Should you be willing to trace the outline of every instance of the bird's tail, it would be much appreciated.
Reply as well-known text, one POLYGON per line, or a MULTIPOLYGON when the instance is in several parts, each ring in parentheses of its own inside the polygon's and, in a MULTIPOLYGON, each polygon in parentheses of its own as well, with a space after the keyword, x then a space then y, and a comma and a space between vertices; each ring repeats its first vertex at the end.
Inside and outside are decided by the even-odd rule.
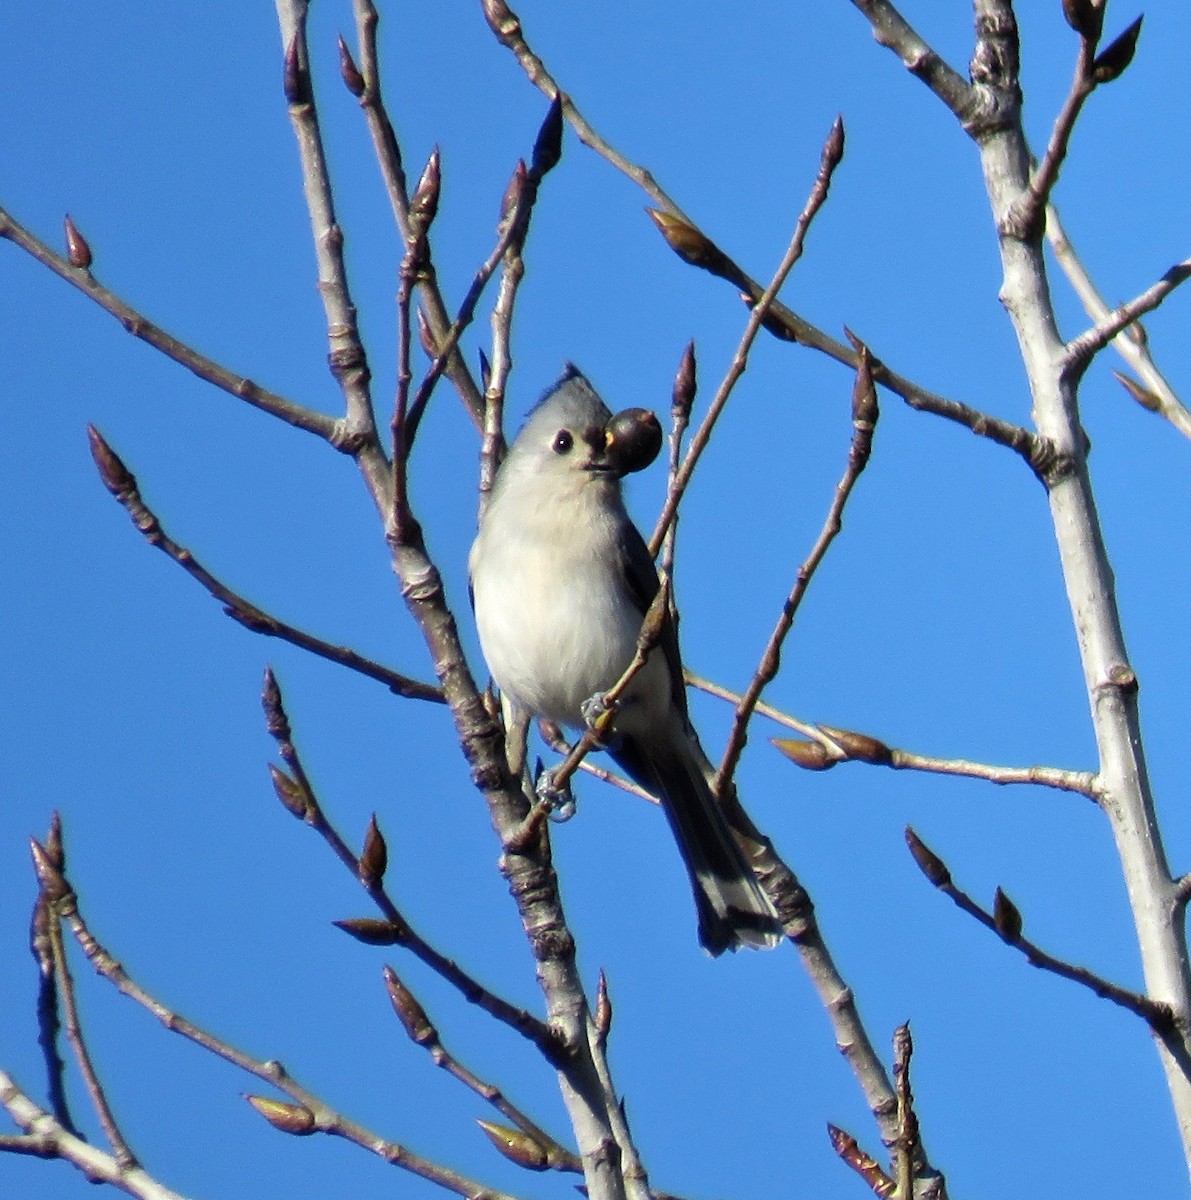
POLYGON ((659 797, 689 873, 697 910, 699 941, 712 956, 743 947, 770 948, 781 942, 782 932, 776 911, 761 887, 710 788, 704 768, 705 757, 688 730, 688 736, 659 747, 652 738, 648 746, 628 735, 608 749, 613 758, 636 782, 659 797))

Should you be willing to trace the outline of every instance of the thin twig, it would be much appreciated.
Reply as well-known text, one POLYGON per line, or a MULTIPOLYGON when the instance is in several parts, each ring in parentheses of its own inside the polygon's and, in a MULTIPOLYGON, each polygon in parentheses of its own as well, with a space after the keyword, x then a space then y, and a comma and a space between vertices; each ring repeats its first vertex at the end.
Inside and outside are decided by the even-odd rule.
POLYGON ((1150 998, 1115 984, 1085 968, 1068 963, 1049 954, 1020 934, 1020 917, 1010 929, 1004 920, 998 922, 995 914, 982 907, 954 883, 949 869, 940 857, 925 845, 913 829, 907 827, 905 836, 912 855, 927 879, 959 908, 996 934, 1008 945, 1020 951, 1032 966, 1045 970, 1083 986, 1098 996, 1132 1012, 1147 1022, 1155 1032, 1161 1034, 1170 1031, 1173 1023, 1173 1012, 1170 1005, 1150 998))
POLYGON ((135 982, 94 936, 79 911, 76 896, 69 889, 62 903, 62 914, 91 965, 120 992, 147 1010, 166 1028, 284 1093, 310 1115, 310 1127, 302 1131, 328 1133, 349 1141, 389 1163, 471 1200, 483 1195, 488 1200, 512 1200, 504 1195, 388 1140, 335 1111, 289 1073, 276 1058, 255 1058, 169 1009, 135 982))
MULTIPOLYGON (((800 720, 760 700, 756 706, 756 712, 813 740, 823 747, 834 761, 861 761, 895 768, 979 779, 999 785, 1030 784, 1079 793, 1096 802, 1100 797, 1094 773, 1045 766, 1005 767, 959 759, 937 758, 895 748, 869 735, 800 720), (876 751, 862 756, 854 751, 859 744, 876 747, 876 751)), ((688 685, 738 706, 744 697, 740 694, 686 670, 683 674, 688 685)), ((827 764, 820 762, 814 765, 821 767, 827 764)))
POLYGON ((862 345, 859 349, 860 361, 852 402, 853 432, 845 470, 836 488, 825 520, 811 552, 799 569, 794 583, 782 606, 780 614, 744 695, 737 706, 728 740, 712 787, 720 795, 734 774, 747 740, 748 727, 763 690, 776 676, 780 668, 782 646, 793 625, 798 609, 814 575, 842 526, 843 512, 854 488, 869 459, 879 410, 867 351, 862 345))
MULTIPOLYGON (((60 998, 57 979, 54 930, 57 920, 45 890, 38 889, 30 926, 30 949, 38 968, 38 991, 36 1007, 39 1041, 46 1069, 48 1101, 55 1118, 69 1132, 75 1135, 78 1131, 69 1110, 65 1086, 65 1063, 58 1049, 58 1035, 61 1027, 59 1011, 60 998)), ((54 811, 44 846, 53 862, 61 867, 65 862, 59 813, 54 811)))
POLYGON ((894 1036, 894 1057, 893 1072, 897 1097, 897 1114, 898 1134, 893 1147, 893 1168, 897 1186, 895 1194, 898 1200, 914 1200, 914 1183, 922 1163, 918 1118, 914 1110, 910 1074, 910 1064, 913 1051, 913 1043, 908 1023, 897 1027, 894 1036))
POLYGON ((163 552, 224 606, 225 613, 250 631, 281 640, 384 684, 395 694, 403 697, 442 703, 444 699, 440 689, 400 674, 345 647, 332 644, 284 622, 247 601, 214 576, 194 558, 191 552, 173 540, 164 530, 157 516, 144 502, 135 477, 94 427, 88 427, 92 455, 105 485, 127 512, 134 525, 148 543, 163 552))
MULTIPOLYGON (((378 13, 372 0, 353 0, 360 50, 360 76, 364 86, 359 98, 372 138, 376 156, 402 240, 407 237, 409 202, 399 144, 382 96, 377 45, 378 13)), ((417 285, 429 331, 436 345, 443 342, 451 323, 428 250, 425 266, 417 285)), ((445 369, 478 429, 483 417, 483 398, 460 352, 456 348, 449 356, 445 369)))
MULTIPOLYGON (((668 441, 667 495, 675 492, 682 459, 682 442, 688 427, 697 387, 697 370, 694 342, 690 341, 685 349, 672 387, 671 406, 671 425, 668 441)), ((676 507, 674 515, 664 535, 661 546, 660 570, 672 578, 679 515, 676 507)), ((677 623, 678 614, 675 606, 672 615, 677 623)))
MULTIPOLYGON (((1113 337, 1112 345, 1126 362, 1141 378, 1145 386, 1140 396, 1136 390, 1138 385, 1121 374, 1114 373, 1130 393, 1148 408, 1159 413, 1186 437, 1191 438, 1191 412, 1183 404, 1154 361, 1150 353, 1144 328, 1136 322, 1113 337)), ((1047 207, 1047 236, 1056 259, 1079 297, 1088 315, 1098 324, 1108 318, 1111 311, 1090 277, 1065 232, 1058 212, 1053 203, 1047 207)))
POLYGON ((338 224, 310 73, 306 36, 307 0, 279 0, 277 7, 285 55, 283 80, 288 109, 301 164, 301 175, 318 272, 318 290, 325 314, 329 366, 344 398, 346 423, 353 453, 363 472, 382 487, 388 472, 372 406, 369 363, 359 332, 356 309, 351 296, 344 256, 344 233, 338 224))
MULTIPOLYGON (((659 804, 657 797, 627 778, 591 762, 590 758, 584 758, 579 765, 579 769, 606 783, 653 804, 659 804)), ((568 756, 575 747, 567 741, 559 727, 550 722, 539 721, 539 730, 548 746, 557 753, 568 756)))
POLYGON ((801 256, 806 235, 814 218, 826 200, 834 172, 842 159, 844 147, 843 121, 837 116, 822 149, 818 171, 810 195, 799 216, 789 245, 771 281, 751 307, 750 316, 731 363, 697 431, 693 436, 682 465, 672 479, 664 506, 649 542, 650 553, 656 556, 698 462, 709 441, 717 421, 735 385, 746 368, 751 348, 793 266, 801 256))
POLYGON ((567 1172, 582 1173, 582 1165, 578 1157, 551 1136, 508 1100, 500 1088, 483 1080, 461 1063, 443 1044, 438 1029, 430 1020, 421 1003, 391 967, 385 966, 384 976, 390 1000, 410 1039, 429 1053, 434 1063, 487 1102, 508 1119, 542 1151, 541 1167, 567 1172))
POLYGON ((1171 293, 1191 276, 1191 259, 1186 259, 1168 269, 1158 282, 1130 301, 1120 306, 1098 321, 1094 327, 1068 342, 1061 370, 1070 378, 1078 378, 1087 368, 1093 357, 1140 317, 1157 308, 1171 293))
MULTIPOLYGON (((328 820, 293 742, 292 730, 277 681, 271 670, 266 670, 262 697, 267 727, 290 774, 288 778, 274 778, 279 797, 287 808, 319 834, 351 874, 361 882, 387 921, 390 944, 400 944, 459 991, 465 999, 524 1036, 550 1057, 557 1057, 557 1040, 547 1026, 537 1018, 497 996, 460 968, 457 963, 438 952, 417 933, 378 880, 370 886, 362 878, 359 858, 328 820)), ((346 932, 353 932, 349 923, 346 932)))
MULTIPOLYGON (((706 261, 688 260, 731 282, 750 306, 756 304, 765 290, 716 246, 657 183, 649 171, 629 160, 596 133, 564 90, 564 114, 582 142, 640 186, 662 211, 662 222, 653 214, 665 237, 666 217, 681 242, 687 232, 705 252, 706 261)), ((873 358, 874 379, 918 411, 928 412, 967 427, 971 432, 1017 452, 1037 473, 1044 469, 1054 452, 1048 442, 1026 429, 925 389, 873 358)), ((562 90, 526 41, 520 22, 504 0, 483 0, 486 19, 500 42, 512 51, 529 79, 549 97, 562 90)), ((830 336, 775 299, 763 325, 773 335, 815 350, 856 371, 857 357, 847 345, 830 336)), ((957 103, 968 105, 974 94, 965 82, 931 52, 918 57, 924 79, 936 81, 957 103)), ((894 12, 891 6, 882 2, 857 6, 894 12)))
POLYGON ((1031 175, 1027 191, 1010 210, 1005 232, 1022 239, 1035 236, 1045 216, 1050 197, 1058 181, 1060 169, 1066 156, 1075 125, 1085 103, 1097 86, 1092 70, 1095 54, 1095 37, 1081 35, 1073 80, 1054 124, 1043 158, 1031 175))
POLYGON ((142 340, 209 383, 294 427, 319 436, 341 451, 353 452, 343 423, 332 417, 297 404, 238 375, 203 355, 166 332, 96 281, 89 268, 75 267, 34 236, 5 211, 0 208, 0 238, 7 238, 55 274, 77 288, 117 320, 132 335, 142 340))
POLYGON ((66 958, 56 904, 51 900, 50 905, 53 912, 49 933, 59 993, 61 997, 65 1031, 94 1109, 119 1166, 126 1169, 136 1169, 140 1164, 123 1135, 113 1113, 87 1047, 77 1006, 73 979, 66 958))

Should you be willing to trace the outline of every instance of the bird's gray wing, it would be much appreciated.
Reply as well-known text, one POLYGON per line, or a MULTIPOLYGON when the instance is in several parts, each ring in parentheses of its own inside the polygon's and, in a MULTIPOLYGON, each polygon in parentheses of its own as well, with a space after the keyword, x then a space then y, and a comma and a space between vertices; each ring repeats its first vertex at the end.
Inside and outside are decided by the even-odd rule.
MULTIPOLYGON (((643 620, 660 587, 657 571, 647 546, 640 533, 631 521, 625 521, 621 527, 620 546, 622 569, 629 593, 643 620)), ((685 722, 688 718, 687 701, 676 627, 671 615, 666 613, 658 643, 665 657, 669 672, 673 701, 685 722)))

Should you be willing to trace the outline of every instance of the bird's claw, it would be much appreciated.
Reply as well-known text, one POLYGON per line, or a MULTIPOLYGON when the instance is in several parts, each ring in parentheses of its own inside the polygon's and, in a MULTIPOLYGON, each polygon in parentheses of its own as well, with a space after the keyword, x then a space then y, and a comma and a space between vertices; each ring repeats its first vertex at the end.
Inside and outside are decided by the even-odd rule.
POLYGON ((595 694, 583 702, 580 707, 581 714, 588 729, 597 739, 596 748, 605 749, 605 743, 603 738, 599 736, 602 732, 601 726, 609 715, 615 712, 616 705, 608 701, 606 693, 595 694))
POLYGON ((550 820, 560 823, 570 820, 575 814, 577 806, 568 781, 558 788, 554 783, 553 771, 544 768, 539 774, 535 784, 535 792, 539 801, 543 805, 550 820))

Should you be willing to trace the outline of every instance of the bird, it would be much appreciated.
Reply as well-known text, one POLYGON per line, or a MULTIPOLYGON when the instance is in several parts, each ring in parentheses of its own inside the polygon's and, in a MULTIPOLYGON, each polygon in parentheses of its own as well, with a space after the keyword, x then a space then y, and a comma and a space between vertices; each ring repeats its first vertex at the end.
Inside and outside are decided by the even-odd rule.
MULTIPOLYGON (((645 614, 661 586, 653 558, 623 504, 621 478, 653 461, 663 440, 656 416, 641 409, 613 415, 579 368, 570 364, 530 412, 498 470, 468 559, 472 600, 482 653, 501 695, 507 723, 537 717, 577 730, 634 658, 645 614)), ((781 940, 781 925, 710 787, 714 773, 689 718, 675 622, 667 611, 656 646, 617 702, 605 750, 629 777, 660 800, 689 875, 697 912, 699 942, 713 956, 743 947, 770 948, 781 940)))

